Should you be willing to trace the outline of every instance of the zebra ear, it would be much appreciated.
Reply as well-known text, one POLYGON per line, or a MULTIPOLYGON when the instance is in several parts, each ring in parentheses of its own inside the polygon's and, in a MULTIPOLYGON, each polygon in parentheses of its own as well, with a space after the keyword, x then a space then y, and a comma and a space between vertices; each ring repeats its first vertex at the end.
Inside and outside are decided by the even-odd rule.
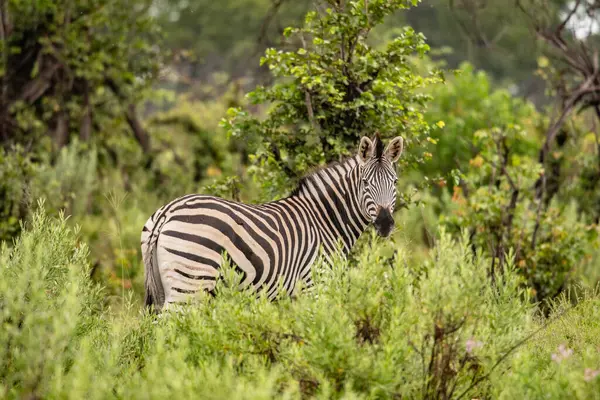
POLYGON ((365 136, 361 138, 361 140, 359 146, 358 156, 361 163, 365 163, 368 159, 372 157, 374 149, 374 145, 373 142, 367 137, 365 136))
POLYGON ((398 161, 403 151, 403 138, 399 136, 390 141, 384 152, 385 157, 393 163, 398 161))

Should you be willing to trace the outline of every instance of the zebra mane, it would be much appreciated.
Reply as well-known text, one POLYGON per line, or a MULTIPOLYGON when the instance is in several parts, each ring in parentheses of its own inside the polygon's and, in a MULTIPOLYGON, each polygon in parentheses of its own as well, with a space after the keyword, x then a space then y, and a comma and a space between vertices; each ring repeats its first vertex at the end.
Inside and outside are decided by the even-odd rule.
POLYGON ((297 185, 291 192, 290 196, 297 196, 302 190, 302 189, 307 187, 309 182, 314 181, 314 179, 322 175, 325 170, 344 164, 353 159, 354 157, 350 156, 341 161, 334 161, 326 165, 322 166, 316 167, 312 169, 300 179, 297 185))

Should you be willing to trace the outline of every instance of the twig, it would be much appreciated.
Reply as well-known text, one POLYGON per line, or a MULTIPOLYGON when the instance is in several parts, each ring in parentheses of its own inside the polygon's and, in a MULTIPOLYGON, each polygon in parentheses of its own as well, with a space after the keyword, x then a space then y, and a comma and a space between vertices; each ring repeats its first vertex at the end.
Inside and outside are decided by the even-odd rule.
POLYGON ((551 143, 555 138, 567 117, 572 111, 583 95, 600 89, 594 86, 591 86, 596 76, 589 76, 568 99, 565 104, 559 117, 550 127, 546 134, 546 139, 541 150, 540 151, 539 160, 543 165, 551 143))
POLYGON ((259 34, 256 40, 257 47, 264 42, 267 36, 267 32, 270 25, 272 21, 277 14, 281 6, 286 0, 273 0, 269 9, 267 13, 262 22, 259 34))
POLYGON ((563 21, 556 29, 556 34, 560 34, 560 33, 575 13, 579 7, 581 3, 581 0, 576 0, 575 4, 566 17, 563 21))
POLYGON ((536 220, 532 236, 531 248, 535 250, 536 244, 538 231, 539 231, 541 216, 541 212, 543 201, 543 194, 545 192, 546 184, 546 177, 545 172, 541 176, 540 186, 538 189, 539 193, 543 193, 537 199, 538 203, 536 214, 536 220))

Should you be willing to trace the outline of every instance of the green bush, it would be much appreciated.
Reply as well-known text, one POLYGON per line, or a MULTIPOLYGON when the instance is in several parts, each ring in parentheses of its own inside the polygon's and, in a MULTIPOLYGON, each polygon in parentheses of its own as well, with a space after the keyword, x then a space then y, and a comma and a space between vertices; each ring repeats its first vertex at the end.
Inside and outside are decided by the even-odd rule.
POLYGON ((432 127, 424 120, 423 111, 429 97, 422 91, 427 85, 442 80, 438 71, 430 71, 424 76, 417 74, 413 59, 421 57, 430 49, 423 36, 409 27, 399 30, 393 39, 379 49, 371 44, 369 34, 389 15, 417 4, 417 0, 369 1, 354 0, 345 2, 323 1, 317 11, 308 13, 302 28, 286 28, 283 32, 286 42, 294 46, 292 51, 268 49, 260 63, 267 66, 275 79, 274 84, 268 87, 259 86, 247 96, 253 104, 270 106, 264 119, 239 108, 231 108, 223 124, 234 137, 240 137, 250 143, 253 163, 250 172, 261 181, 265 199, 271 199, 291 189, 296 180, 314 166, 333 161, 352 153, 362 135, 372 135, 379 130, 383 138, 403 135, 408 152, 400 161, 401 166, 414 166, 432 155, 422 149, 432 127))
POLYGON ((519 398, 547 398, 600 399, 600 323, 600 299, 596 291, 586 293, 574 299, 564 296, 554 303, 549 326, 523 347, 505 368, 501 369, 495 379, 492 392, 496 398, 502 399, 519 398), (577 303, 576 307, 572 307, 573 302, 577 303))
POLYGON ((0 87, 3 93, 2 110, 1 142, 3 146, 13 143, 36 144, 43 139, 50 141, 59 149, 75 137, 87 140, 124 132, 126 121, 135 116, 133 105, 140 101, 155 80, 167 52, 162 49, 160 28, 150 15, 151 1, 143 0, 130 1, 112 0, 43 0, 29 1, 11 0, 3 3, 3 37, 0 43, 0 87))
POLYGON ((503 128, 476 131, 473 143, 478 152, 470 161, 470 166, 463 178, 461 186, 455 186, 453 198, 447 200, 448 212, 440 217, 441 222, 456 232, 468 229, 474 246, 485 250, 492 258, 489 268, 492 275, 503 270, 507 257, 515 257, 520 273, 524 276, 536 301, 548 300, 558 295, 569 285, 572 272, 585 258, 597 237, 596 226, 585 224, 573 205, 552 201, 547 204, 536 196, 536 181, 545 174, 538 161, 529 154, 529 139, 526 132, 517 125, 508 125, 503 128))
POLYGON ((84 336, 101 334, 103 321, 99 317, 101 301, 98 289, 88 277, 87 247, 77 241, 76 233, 68 228, 64 218, 55 219, 47 218, 42 209, 33 216, 30 229, 24 231, 11 250, 4 244, 0 254, 0 318, 2 329, 0 336, 0 394, 11 398, 33 396, 39 393, 50 393, 52 388, 71 367, 77 356, 77 344, 84 336))
POLYGON ((476 131, 511 125, 519 125, 531 132, 530 151, 535 154, 536 124, 539 117, 533 105, 511 95, 507 90, 494 87, 485 71, 477 71, 468 63, 463 63, 453 76, 448 78, 444 84, 432 86, 430 92, 432 99, 425 115, 426 122, 433 124, 443 120, 443 129, 433 130, 431 134, 432 141, 437 145, 432 149, 433 157, 420 168, 426 176, 434 177, 440 175, 449 178, 450 171, 454 169, 464 170, 468 168, 470 159, 477 155, 477 147, 473 145, 473 136, 476 131))
POLYGON ((126 289, 122 295, 124 307, 104 310, 101 291, 90 280, 86 246, 79 242, 76 230, 69 229, 64 218, 53 219, 38 211, 11 250, 4 246, 0 254, 0 316, 3 328, 0 334, 0 398, 151 398, 168 397, 191 398, 389 398, 534 397, 559 398, 565 395, 594 399, 600 382, 600 377, 594 377, 598 368, 598 295, 589 294, 563 316, 563 310, 571 306, 565 301, 556 303, 557 319, 536 334, 544 319, 537 319, 515 268, 509 264, 496 287, 490 286, 485 266, 488 261, 480 254, 474 258, 466 237, 458 243, 442 232, 436 246, 425 260, 408 267, 406 260, 410 247, 397 243, 395 256, 386 255, 387 244, 374 236, 367 237, 353 262, 337 261, 332 269, 318 263, 314 271, 315 286, 292 299, 283 297, 274 302, 236 288, 240 278, 232 267, 224 266, 224 278, 217 283, 217 297, 201 296, 191 304, 174 307, 156 318, 140 312, 126 289))
POLYGON ((35 173, 35 167, 31 160, 31 157, 22 147, 18 146, 8 151, 4 149, 0 149, 0 241, 4 241, 9 240, 17 236, 20 231, 20 220, 25 218, 28 214, 27 193, 28 182, 35 173))
POLYGON ((95 179, 97 172, 97 156, 95 150, 81 145, 76 141, 69 146, 61 149, 53 165, 43 154, 35 152, 26 152, 22 146, 16 146, 10 150, 0 149, 0 222, 0 240, 9 240, 16 237, 20 231, 20 220, 27 220, 36 200, 42 198, 46 199, 46 208, 52 212, 64 211, 68 214, 81 215, 86 212, 90 203, 90 197, 97 187, 95 179))

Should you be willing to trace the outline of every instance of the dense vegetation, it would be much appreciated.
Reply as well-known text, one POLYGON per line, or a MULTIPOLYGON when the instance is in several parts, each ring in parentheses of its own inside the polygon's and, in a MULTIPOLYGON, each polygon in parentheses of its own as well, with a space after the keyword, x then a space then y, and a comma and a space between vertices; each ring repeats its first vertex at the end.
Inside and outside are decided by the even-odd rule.
POLYGON ((223 2, 162 0, 28 1, 0 0, 0 309, 0 398, 444 398, 600 398, 600 250, 598 244, 600 212, 600 72, 597 67, 598 29, 591 18, 587 37, 574 32, 571 18, 597 17, 598 2, 524 0, 511 12, 501 10, 500 2, 388 0, 294 2, 257 0, 223 2), (294 299, 284 297, 273 303, 236 289, 239 277, 230 266, 223 266, 216 297, 200 296, 193 304, 157 317, 142 310, 143 270, 139 248, 140 228, 155 209, 178 195, 199 191, 252 203, 285 196, 309 169, 354 153, 359 137, 377 131, 384 137, 403 135, 407 152, 399 164, 397 229, 388 241, 367 230, 348 259, 314 269, 315 288, 294 299), (523 87, 529 79, 546 82, 546 92, 535 95, 537 107, 513 91, 511 84, 523 87), (522 58, 487 54, 477 40, 522 54, 522 58), (459 26, 471 40, 468 52, 448 34, 459 26), (434 14, 443 26, 424 25, 424 16, 434 14), (429 44, 456 46, 450 56, 429 44), (433 33, 431 41, 405 22, 433 33), (475 32, 464 27, 464 18, 473 18, 475 32))

